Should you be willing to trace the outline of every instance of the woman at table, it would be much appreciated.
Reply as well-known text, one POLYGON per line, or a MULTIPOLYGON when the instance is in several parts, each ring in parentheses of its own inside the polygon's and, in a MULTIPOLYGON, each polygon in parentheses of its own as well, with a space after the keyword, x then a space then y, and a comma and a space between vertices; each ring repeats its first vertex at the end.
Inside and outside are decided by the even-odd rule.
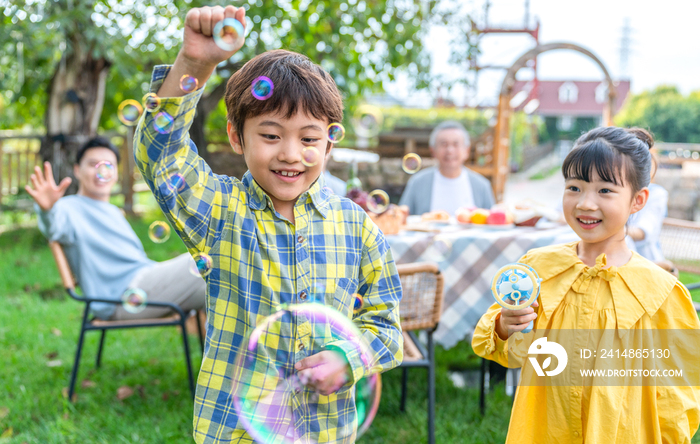
POLYGON ((677 271, 671 262, 665 259, 661 251, 660 236, 663 222, 668 212, 667 206, 668 198, 668 191, 661 186, 653 182, 653 177, 655 176, 657 163, 655 156, 653 159, 653 165, 652 183, 649 184, 649 197, 645 206, 638 212, 631 215, 628 222, 627 229, 627 234, 631 242, 630 248, 635 250, 642 256, 646 258, 672 273, 677 273, 677 271))
POLYGON ((471 344, 478 355, 510 367, 522 367, 522 377, 515 397, 506 443, 689 443, 700 423, 700 384, 668 376, 664 379, 643 378, 626 370, 670 368, 693 371, 697 368, 697 339, 700 323, 687 289, 674 277, 627 247, 625 240, 625 226, 629 216, 643 209, 649 197, 652 137, 643 129, 595 128, 581 136, 565 160, 562 168, 566 181, 562 207, 566 220, 579 237, 580 241, 530 250, 520 261, 534 269, 541 280, 538 300, 531 306, 518 310, 507 310, 496 303, 480 318, 471 344), (658 336, 674 339, 655 342, 655 346, 663 344, 672 357, 668 360, 651 358, 625 359, 626 345, 640 350, 658 336), (598 371, 610 368, 626 372, 612 377, 600 373, 584 377, 582 370, 598 371), (530 323, 534 323, 534 335, 521 333, 530 323), (582 353, 584 349, 595 355, 587 360, 582 353), (619 354, 605 356, 606 348, 619 354), (556 356, 556 365, 552 365, 551 353, 556 356))

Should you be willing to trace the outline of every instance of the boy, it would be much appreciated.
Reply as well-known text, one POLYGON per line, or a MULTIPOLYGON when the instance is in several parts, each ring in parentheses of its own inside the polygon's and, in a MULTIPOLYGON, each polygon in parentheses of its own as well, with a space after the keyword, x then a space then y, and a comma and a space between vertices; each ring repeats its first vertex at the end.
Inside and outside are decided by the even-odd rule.
POLYGON ((360 378, 398 366, 402 359, 403 343, 398 314, 401 292, 400 281, 386 240, 376 226, 358 206, 323 189, 323 162, 307 167, 302 162, 302 149, 310 146, 325 154, 332 148, 327 131, 328 124, 342 121, 342 99, 332 78, 302 55, 280 50, 257 55, 229 79, 226 95, 228 137, 235 153, 243 155, 249 170, 242 180, 215 174, 198 155, 188 133, 202 89, 185 95, 178 85, 183 75, 195 76, 202 87, 218 63, 231 57, 244 43, 241 35, 230 52, 219 48, 211 36, 215 24, 228 17, 245 24, 243 8, 228 7, 196 8, 187 13, 182 47, 173 67, 155 67, 151 88, 161 99, 160 111, 174 118, 168 128, 154 129, 154 113, 147 114, 135 134, 136 162, 161 206, 192 254, 208 254, 213 267, 207 278, 207 341, 195 397, 194 436, 196 443, 253 442, 237 414, 230 396, 235 359, 245 337, 283 303, 310 304, 313 285, 323 285, 325 302, 352 319, 372 348, 374 366, 365 366, 351 344, 342 343, 306 357, 295 321, 286 326, 296 346, 280 344, 280 352, 289 356, 295 369, 311 380, 287 407, 294 414, 293 435, 298 442, 354 442, 357 421, 352 386, 360 378), (273 95, 265 101, 252 97, 250 84, 260 76, 267 76, 274 83, 273 95), (363 309, 353 315, 353 293, 363 295, 363 309), (324 395, 315 401, 308 395, 311 390, 324 395))

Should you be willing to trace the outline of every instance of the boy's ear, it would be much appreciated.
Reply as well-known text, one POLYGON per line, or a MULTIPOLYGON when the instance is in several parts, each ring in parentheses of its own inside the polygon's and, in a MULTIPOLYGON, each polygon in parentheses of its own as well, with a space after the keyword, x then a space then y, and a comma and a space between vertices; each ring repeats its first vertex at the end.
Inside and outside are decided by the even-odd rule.
POLYGON ((325 152, 325 156, 327 158, 331 151, 333 147, 333 143, 329 141, 327 144, 327 147, 325 152))
POLYGON ((641 210, 645 205, 649 197, 649 190, 646 186, 639 191, 634 196, 631 209, 630 214, 633 214, 641 210))
POLYGON ((235 153, 241 155, 243 154, 242 146, 240 138, 234 127, 229 120, 227 123, 227 130, 229 141, 235 153))
POLYGON ((80 166, 79 164, 74 164, 73 167, 73 171, 74 177, 78 178, 78 173, 80 166))

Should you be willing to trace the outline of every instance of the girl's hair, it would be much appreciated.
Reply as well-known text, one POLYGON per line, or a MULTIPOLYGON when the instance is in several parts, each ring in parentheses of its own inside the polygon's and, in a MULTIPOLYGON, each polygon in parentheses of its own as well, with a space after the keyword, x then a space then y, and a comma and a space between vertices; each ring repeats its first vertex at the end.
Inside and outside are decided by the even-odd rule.
POLYGON ((565 179, 576 179, 590 182, 593 167, 601 180, 620 186, 624 186, 624 181, 630 183, 634 193, 649 185, 650 181, 652 161, 650 150, 653 146, 654 140, 651 133, 641 128, 602 127, 591 130, 584 134, 576 141, 573 149, 567 156, 563 163, 562 170, 565 179))

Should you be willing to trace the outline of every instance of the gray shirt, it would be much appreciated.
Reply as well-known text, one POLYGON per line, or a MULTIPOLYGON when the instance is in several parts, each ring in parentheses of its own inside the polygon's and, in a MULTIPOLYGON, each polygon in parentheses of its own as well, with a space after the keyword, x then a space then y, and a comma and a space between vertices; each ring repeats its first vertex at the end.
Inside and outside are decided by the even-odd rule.
MULTIPOLYGON (((118 207, 111 204, 79 195, 73 195, 60 198, 49 212, 44 212, 35 203, 35 208, 39 217, 39 229, 51 241, 58 241, 63 247, 72 270, 84 294, 89 297, 119 300, 134 276, 143 268, 155 263, 147 257, 139 239, 118 207)), ((107 303, 93 303, 90 308, 98 318, 109 319, 117 306, 107 303)))
MULTIPOLYGON (((431 211, 432 192, 434 180, 434 176, 438 171, 437 167, 430 167, 419 172, 409 179, 399 204, 408 206, 412 215, 419 215, 431 211)), ((463 169, 467 174, 471 188, 474 205, 479 208, 489 209, 494 205, 495 201, 491 185, 489 181, 481 175, 463 167, 463 169)), ((455 193, 466 192, 463 190, 454 190, 455 193)))

